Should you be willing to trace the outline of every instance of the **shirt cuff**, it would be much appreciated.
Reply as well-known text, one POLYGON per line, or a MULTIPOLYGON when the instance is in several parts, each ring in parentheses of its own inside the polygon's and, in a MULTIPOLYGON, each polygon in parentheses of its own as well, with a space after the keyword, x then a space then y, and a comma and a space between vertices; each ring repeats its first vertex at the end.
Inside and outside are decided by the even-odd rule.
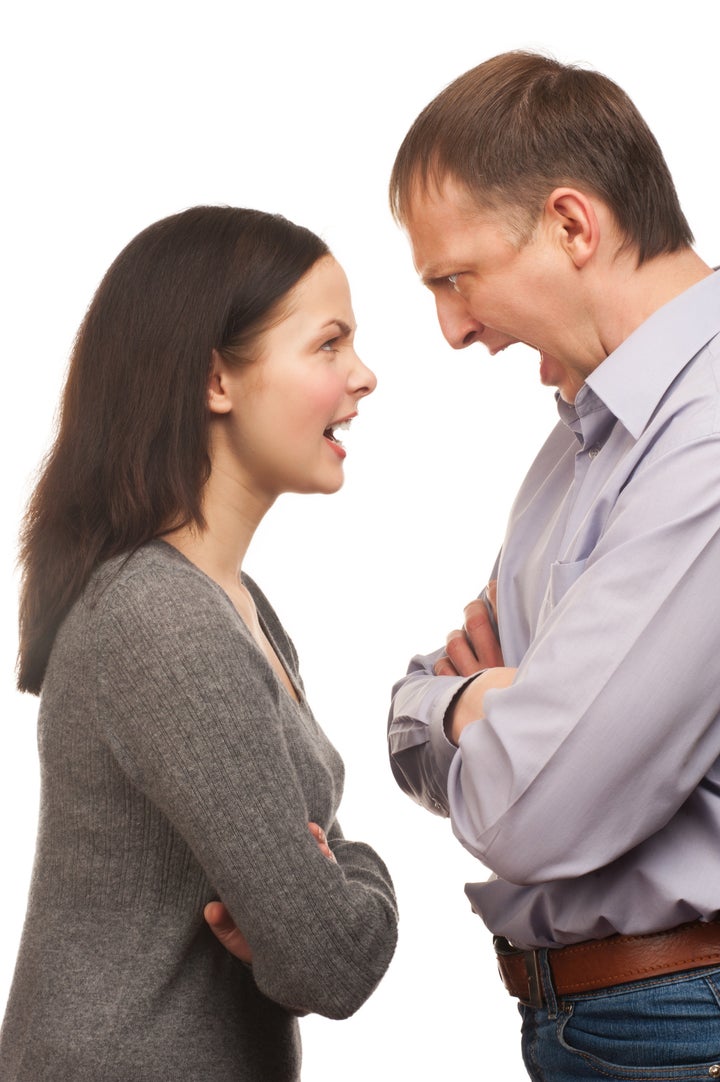
POLYGON ((449 762, 454 757, 457 747, 447 736, 445 727, 446 719, 455 701, 463 691, 481 672, 468 677, 437 677, 428 692, 422 705, 422 710, 428 727, 430 743, 434 757, 439 761, 445 759, 449 762))

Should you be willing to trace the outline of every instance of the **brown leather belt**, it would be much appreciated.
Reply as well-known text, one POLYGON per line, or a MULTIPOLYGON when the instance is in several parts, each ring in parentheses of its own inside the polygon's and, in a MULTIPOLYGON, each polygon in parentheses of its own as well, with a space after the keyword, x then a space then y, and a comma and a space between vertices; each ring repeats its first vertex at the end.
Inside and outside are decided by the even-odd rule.
MULTIPOLYGON (((556 994, 560 997, 587 992, 666 974, 720 964, 720 921, 696 921, 665 931, 647 935, 618 935, 547 950, 547 956, 556 994)), ((503 937, 495 937, 495 947, 501 978, 509 993, 529 1006, 542 1007, 545 1000, 540 974, 541 952, 537 950, 523 951, 515 948, 503 937)))

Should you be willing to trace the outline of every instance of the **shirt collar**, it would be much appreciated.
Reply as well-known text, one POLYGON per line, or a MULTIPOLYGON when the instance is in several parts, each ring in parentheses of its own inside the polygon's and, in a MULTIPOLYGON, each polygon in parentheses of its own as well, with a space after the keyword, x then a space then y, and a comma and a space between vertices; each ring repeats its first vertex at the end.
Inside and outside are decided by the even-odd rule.
POLYGON ((668 387, 686 365, 720 330, 720 271, 705 278, 664 305, 646 320, 590 374, 577 396, 576 405, 581 413, 587 387, 603 402, 634 438, 638 439, 668 387))

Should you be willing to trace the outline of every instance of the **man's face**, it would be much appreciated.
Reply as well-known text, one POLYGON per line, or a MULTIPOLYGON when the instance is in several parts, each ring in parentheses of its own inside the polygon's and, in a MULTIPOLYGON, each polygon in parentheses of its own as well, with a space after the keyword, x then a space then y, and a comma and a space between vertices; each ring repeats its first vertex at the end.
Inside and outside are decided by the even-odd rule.
POLYGON ((583 380, 572 368, 556 358, 562 355, 562 330, 568 315, 557 275, 565 273, 567 260, 540 220, 531 239, 520 247, 501 211, 482 211, 472 204, 463 188, 450 178, 439 187, 416 192, 405 225, 412 247, 414 264, 422 280, 434 295, 438 319, 444 336, 453 348, 460 349, 479 341, 494 355, 519 340, 541 351, 540 376, 544 383, 559 386, 562 396, 572 402, 583 380))

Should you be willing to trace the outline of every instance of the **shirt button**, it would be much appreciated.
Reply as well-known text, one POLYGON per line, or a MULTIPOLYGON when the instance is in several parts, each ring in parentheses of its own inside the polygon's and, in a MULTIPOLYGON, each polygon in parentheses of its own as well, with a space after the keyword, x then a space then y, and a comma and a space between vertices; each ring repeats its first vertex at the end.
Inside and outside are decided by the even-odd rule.
POLYGON ((588 454, 590 459, 594 459, 599 453, 600 449, 596 444, 588 450, 588 454))

